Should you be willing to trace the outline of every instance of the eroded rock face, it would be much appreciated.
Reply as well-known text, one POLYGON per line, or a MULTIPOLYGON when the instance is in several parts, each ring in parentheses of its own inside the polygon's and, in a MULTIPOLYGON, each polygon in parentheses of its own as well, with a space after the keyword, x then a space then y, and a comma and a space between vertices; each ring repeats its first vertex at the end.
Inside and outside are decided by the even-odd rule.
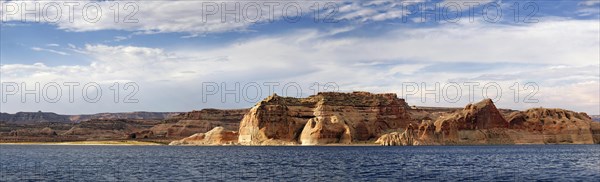
POLYGON ((169 119, 167 123, 156 125, 149 129, 156 136, 178 139, 192 135, 196 133, 204 133, 216 127, 222 127, 227 130, 231 130, 238 131, 240 120, 243 118, 244 114, 248 112, 248 109, 219 110, 217 109, 204 109, 199 111, 194 111, 181 114, 169 119))
POLYGON ((552 109, 536 108, 525 111, 516 111, 504 110, 500 113, 491 100, 484 100, 478 103, 467 105, 464 109, 440 115, 435 122, 428 120, 422 120, 417 130, 410 127, 402 133, 398 132, 384 135, 377 141, 382 145, 473 145, 496 144, 589 144, 600 142, 600 124, 592 121, 590 117, 585 114, 561 109, 552 109))
POLYGON ((352 142, 352 138, 350 129, 347 124, 339 120, 337 116, 325 117, 320 117, 312 118, 308 121, 303 129, 300 137, 300 141, 302 145, 312 145, 334 143, 338 143, 349 144, 352 142))
POLYGON ((456 128, 460 130, 473 130, 480 129, 503 128, 507 128, 508 122, 503 118, 501 114, 498 110, 493 103, 491 99, 484 99, 484 100, 474 104, 470 104, 466 106, 463 110, 457 111, 450 115, 441 117, 436 121, 436 125, 442 126, 438 129, 448 128, 449 127, 456 128))
POLYGON ((562 143, 571 144, 587 144, 598 143, 598 136, 593 133, 596 132, 596 125, 586 113, 579 113, 567 110, 559 109, 535 108, 524 111, 516 112, 509 115, 508 120, 510 124, 510 128, 514 129, 512 138, 518 143, 545 143, 558 144, 562 143))
POLYGON ((238 137, 238 132, 234 131, 227 130, 223 127, 216 127, 211 130, 205 133, 198 133, 186 138, 172 142, 168 145, 229 145, 237 143, 238 137))
POLYGON ((502 138, 504 129, 508 128, 508 123, 493 103, 491 99, 485 99, 477 103, 468 105, 462 110, 445 115, 439 117, 434 123, 436 130, 434 135, 436 139, 432 143, 447 144, 486 144, 509 143, 513 141, 496 141, 508 139, 508 137, 502 138))
POLYGON ((239 143, 247 145, 293 144, 316 145, 334 143, 347 143, 370 140, 379 137, 384 131, 407 127, 410 122, 409 108, 403 99, 399 99, 395 94, 373 94, 364 92, 342 93, 327 92, 311 96, 307 98, 291 98, 274 95, 260 102, 245 115, 240 124, 240 134, 239 143))
POLYGON ((441 140, 441 133, 437 133, 436 131, 436 127, 433 121, 429 120, 425 120, 420 123, 418 128, 417 131, 417 135, 415 141, 416 141, 415 145, 439 145, 441 140))
POLYGON ((477 103, 467 105, 464 109, 452 111, 439 115, 434 122, 431 120, 422 120, 417 127, 409 127, 397 137, 393 135, 383 136, 379 139, 384 142, 380 144, 385 145, 436 145, 481 144, 507 144, 512 143, 509 136, 504 132, 508 127, 508 123, 490 99, 486 99, 477 103), (385 142, 391 140, 391 142, 385 142))
POLYGON ((405 131, 401 133, 397 132, 394 132, 387 134, 382 135, 375 143, 385 146, 408 146, 417 145, 419 144, 417 140, 416 139, 417 137, 414 132, 414 128, 411 124, 405 131))

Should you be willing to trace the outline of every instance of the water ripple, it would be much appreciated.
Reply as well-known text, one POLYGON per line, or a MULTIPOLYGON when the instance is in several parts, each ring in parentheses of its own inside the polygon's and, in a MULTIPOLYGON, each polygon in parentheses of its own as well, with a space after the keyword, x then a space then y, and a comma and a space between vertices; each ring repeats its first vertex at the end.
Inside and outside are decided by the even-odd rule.
POLYGON ((56 146, 34 145, 1 145, 0 150, 0 181, 138 181, 156 180, 161 181, 283 181, 391 181, 408 180, 431 181, 527 181, 535 180, 548 181, 592 181, 600 179, 600 145, 543 145, 521 146, 434 146, 412 147, 183 147, 161 146, 56 146))

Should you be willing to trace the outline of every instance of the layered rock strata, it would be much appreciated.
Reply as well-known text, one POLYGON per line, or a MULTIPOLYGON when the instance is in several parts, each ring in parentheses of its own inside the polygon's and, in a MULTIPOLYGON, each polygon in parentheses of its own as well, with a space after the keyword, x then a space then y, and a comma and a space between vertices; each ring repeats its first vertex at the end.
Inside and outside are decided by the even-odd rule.
POLYGON ((227 130, 222 127, 216 127, 211 130, 205 133, 198 133, 180 140, 173 141, 168 145, 229 145, 236 144, 238 140, 238 131, 233 131, 227 130))
POLYGON ((239 143, 247 145, 278 145, 291 144, 316 145, 336 143, 349 144, 354 142, 374 140, 386 131, 407 127, 410 123, 409 107, 403 99, 399 99, 395 94, 373 94, 364 92, 340 93, 326 92, 304 98, 292 98, 273 95, 260 102, 245 115, 240 124, 239 134, 240 132, 239 143))
POLYGON ((600 143, 600 124, 593 121, 586 114, 560 109, 535 108, 524 111, 510 111, 500 112, 491 100, 487 99, 477 103, 467 105, 464 109, 440 115, 435 121, 427 120, 422 120, 417 128, 409 127, 403 132, 397 132, 384 135, 377 140, 380 145, 473 145, 496 144, 589 144, 600 143))
POLYGON ((183 138, 198 133, 204 133, 216 127, 222 127, 227 130, 237 131, 241 120, 248 111, 248 109, 222 110, 213 109, 204 109, 202 110, 183 113, 168 120, 164 123, 156 125, 149 129, 154 135, 169 138, 183 138))

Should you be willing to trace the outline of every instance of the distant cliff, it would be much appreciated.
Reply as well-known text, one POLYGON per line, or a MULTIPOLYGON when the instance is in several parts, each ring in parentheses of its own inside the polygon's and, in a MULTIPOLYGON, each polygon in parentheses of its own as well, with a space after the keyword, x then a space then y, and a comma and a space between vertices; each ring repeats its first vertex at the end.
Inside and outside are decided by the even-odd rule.
POLYGON ((66 115, 59 115, 55 113, 45 112, 37 111, 39 112, 18 112, 14 114, 2 113, 0 113, 0 121, 11 123, 31 123, 52 122, 59 122, 63 123, 72 122, 70 119, 70 116, 66 115))
MULTIPOLYGON (((181 113, 158 113, 146 112, 124 113, 106 113, 91 115, 83 115, 67 116, 41 112, 33 117, 23 117, 7 121, 0 122, 0 141, 9 142, 31 141, 36 142, 61 141, 102 140, 154 140, 167 143, 173 140, 181 139, 197 133, 204 133, 216 127, 221 127, 227 130, 233 130, 237 131, 240 121, 245 113, 247 113, 247 109, 226 110, 210 109, 204 109, 204 110, 181 113), (38 118, 50 118, 47 116, 54 116, 61 119, 35 119, 38 118)), ((237 134, 235 139, 237 142, 237 134)))
POLYGON ((229 110, 209 109, 204 109, 202 110, 182 113, 164 121, 163 123, 156 125, 144 132, 150 132, 157 136, 161 136, 161 137, 178 139, 198 133, 205 133, 216 127, 222 127, 226 130, 233 130, 237 131, 239 127, 240 121, 243 118, 244 114, 248 112, 248 109, 233 109, 229 110))
POLYGON ((45 112, 40 111, 36 112, 18 112, 14 114, 4 113, 0 113, 0 122, 15 123, 21 123, 23 124, 34 123, 55 122, 60 123, 76 123, 89 120, 96 119, 151 119, 160 120, 169 118, 177 115, 181 113, 175 112, 139 112, 117 113, 102 113, 86 115, 62 115, 50 112, 45 112))
POLYGON ((125 113, 102 113, 87 115, 69 115, 69 119, 73 122, 79 122, 94 119, 128 119, 151 120, 158 120, 167 119, 175 116, 181 114, 180 112, 127 112, 125 113))

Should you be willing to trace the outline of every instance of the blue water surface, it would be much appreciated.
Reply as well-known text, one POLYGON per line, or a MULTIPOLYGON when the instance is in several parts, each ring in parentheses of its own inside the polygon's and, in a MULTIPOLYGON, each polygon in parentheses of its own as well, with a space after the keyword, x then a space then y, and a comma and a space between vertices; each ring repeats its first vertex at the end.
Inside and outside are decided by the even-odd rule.
POLYGON ((538 180, 543 181, 598 181, 600 177, 600 145, 538 145, 516 146, 430 146, 396 147, 333 146, 317 147, 247 147, 236 146, 212 147, 138 146, 61 146, 39 145, 0 145, 0 181, 155 181, 216 181, 377 181, 524 181, 538 180))

